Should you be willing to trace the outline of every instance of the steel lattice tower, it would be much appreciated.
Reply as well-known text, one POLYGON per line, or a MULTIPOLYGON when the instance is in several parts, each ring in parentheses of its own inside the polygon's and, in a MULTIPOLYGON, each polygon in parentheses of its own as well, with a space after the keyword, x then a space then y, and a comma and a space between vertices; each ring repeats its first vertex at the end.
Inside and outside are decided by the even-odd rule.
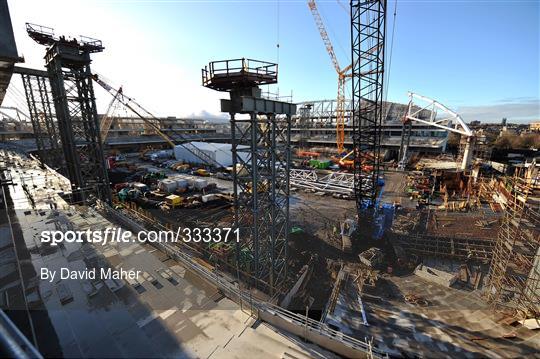
POLYGON ((351 1, 352 80, 352 111, 355 187, 358 213, 375 205, 380 167, 380 142, 383 107, 384 52, 386 27, 385 23, 386 13, 386 0, 375 0, 371 1, 351 1))
POLYGON ((233 160, 234 200, 234 228, 240 228, 240 242, 236 247, 236 262, 239 270, 249 274, 255 286, 270 294, 280 291, 287 277, 287 251, 289 228, 289 186, 291 117, 296 111, 296 105, 262 98, 259 85, 277 83, 277 65, 255 60, 240 59, 214 62, 203 69, 203 85, 219 91, 229 91, 231 100, 221 100, 221 111, 230 113, 233 160))
POLYGON ((65 174, 65 167, 63 159, 62 146, 58 125, 52 101, 52 94, 48 75, 27 69, 20 69, 22 79, 35 138, 39 157, 42 162, 64 174, 65 174))
POLYGON ((97 112, 90 68, 90 54, 103 51, 103 47, 101 41, 84 37, 77 39, 67 39, 63 37, 55 37, 52 29, 35 25, 27 24, 27 32, 31 38, 40 44, 47 46, 45 58, 47 71, 49 75, 55 110, 66 166, 66 171, 72 185, 72 190, 75 201, 86 201, 92 196, 110 204, 111 197, 108 177, 100 138, 97 112))

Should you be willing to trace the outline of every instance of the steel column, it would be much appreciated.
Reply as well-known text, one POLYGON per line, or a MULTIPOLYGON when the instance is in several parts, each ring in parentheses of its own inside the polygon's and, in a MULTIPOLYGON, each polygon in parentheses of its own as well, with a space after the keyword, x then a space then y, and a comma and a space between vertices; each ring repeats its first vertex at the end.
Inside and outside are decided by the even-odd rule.
POLYGON ((240 229, 242 241, 237 247, 237 256, 241 269, 252 273, 258 284, 264 283, 268 285, 269 292, 275 291, 283 282, 286 277, 286 250, 288 233, 289 187, 289 174, 287 170, 290 159, 290 116, 278 117, 274 114, 258 115, 251 113, 248 119, 238 119, 232 114, 231 119, 233 150, 235 213, 235 227, 240 229))

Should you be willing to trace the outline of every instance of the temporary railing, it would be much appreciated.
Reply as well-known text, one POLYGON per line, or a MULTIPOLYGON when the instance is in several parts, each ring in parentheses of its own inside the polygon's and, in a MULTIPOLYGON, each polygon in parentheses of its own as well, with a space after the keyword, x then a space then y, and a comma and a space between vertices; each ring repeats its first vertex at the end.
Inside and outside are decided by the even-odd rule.
MULTIPOLYGON (((156 241, 151 243, 155 247, 164 252, 172 258, 178 261, 187 268, 219 288, 225 296, 239 304, 243 310, 248 310, 254 316, 260 319, 263 313, 273 316, 277 316, 298 328, 303 328, 307 332, 314 332, 318 335, 347 347, 347 349, 364 353, 366 357, 379 358, 389 358, 386 353, 373 347, 369 341, 365 341, 359 340, 332 329, 323 323, 289 311, 273 304, 267 302, 241 290, 238 286, 230 282, 226 276, 216 270, 210 270, 193 259, 190 255, 169 243, 156 241), (244 307, 245 303, 249 307, 244 307)), ((97 208, 106 215, 110 216, 132 230, 137 231, 144 231, 145 227, 126 215, 112 208, 108 205, 100 201, 97 208)))
POLYGON ((73 43, 89 52, 100 52, 103 50, 102 41, 100 40, 85 36, 80 35, 78 39, 67 39, 63 37, 57 37, 54 33, 54 29, 50 27, 30 23, 26 23, 26 30, 29 36, 37 42, 43 45, 52 45, 53 43, 61 41, 65 43, 73 43))
POLYGON ((213 84, 215 77, 224 78, 229 78, 236 77, 240 75, 256 75, 257 77, 256 84, 269 84, 277 82, 278 68, 277 64, 258 60, 242 58, 240 59, 236 59, 217 61, 211 62, 202 69, 202 80, 203 86, 214 88, 218 90, 228 90, 225 88, 217 87, 213 84))

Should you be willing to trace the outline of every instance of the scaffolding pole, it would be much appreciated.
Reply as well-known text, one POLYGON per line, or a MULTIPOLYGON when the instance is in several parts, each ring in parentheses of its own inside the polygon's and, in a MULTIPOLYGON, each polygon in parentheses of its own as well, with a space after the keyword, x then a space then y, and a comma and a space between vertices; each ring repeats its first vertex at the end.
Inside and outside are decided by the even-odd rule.
POLYGON ((493 306, 497 310, 507 311, 520 318, 540 318, 540 215, 537 202, 532 204, 532 194, 540 190, 538 179, 538 169, 534 163, 530 167, 516 169, 515 175, 507 181, 506 188, 511 195, 507 202, 503 219, 493 252, 488 278, 488 290, 486 294, 487 299, 493 306))

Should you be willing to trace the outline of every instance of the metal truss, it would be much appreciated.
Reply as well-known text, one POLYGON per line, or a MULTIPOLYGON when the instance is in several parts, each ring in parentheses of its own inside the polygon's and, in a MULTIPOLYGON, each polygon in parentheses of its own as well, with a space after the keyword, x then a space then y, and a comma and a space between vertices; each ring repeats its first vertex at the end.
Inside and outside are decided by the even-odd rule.
POLYGON ((274 114, 258 115, 251 113, 248 119, 236 119, 235 115, 231 113, 231 122, 234 180, 235 206, 235 228, 240 228, 242 240, 237 247, 238 264, 257 280, 257 287, 262 283, 271 294, 279 290, 287 275, 287 244, 289 221, 289 184, 290 150, 290 116, 278 117, 274 114))
MULTIPOLYGON (((474 141, 474 132, 468 126, 459 114, 451 110, 437 101, 415 93, 409 92, 409 102, 408 111, 406 117, 406 121, 411 121, 453 132, 466 137, 466 144, 463 153, 463 157, 461 167, 462 170, 467 170, 470 164, 473 153, 474 141), (425 119, 425 112, 429 113, 429 117, 425 119), (438 116, 441 111, 444 116, 438 116)), ((410 132, 409 137, 410 140, 410 132)), ((403 148, 403 140, 402 145, 403 148)))
POLYGON ((540 217, 537 203, 529 203, 528 198, 534 193, 540 191, 539 174, 534 162, 529 168, 518 171, 508 184, 511 191, 511 196, 506 205, 505 212, 494 249, 488 276, 488 289, 486 293, 487 300, 492 304, 495 309, 512 311, 516 316, 524 318, 538 318, 540 314, 540 217))
POLYGON ((415 93, 409 92, 408 94, 410 100, 407 115, 407 120, 415 121, 427 125, 440 128, 449 131, 454 132, 469 137, 475 135, 458 113, 451 110, 437 101, 415 93), (429 119, 419 115, 425 114, 426 112, 430 115, 429 119), (441 111, 445 116, 442 117, 438 116, 441 111))
POLYGON ((75 201, 85 202, 92 196, 110 204, 111 198, 109 183, 99 131, 99 126, 90 66, 91 60, 89 54, 104 51, 101 41, 85 37, 78 39, 68 39, 64 37, 56 37, 52 29, 35 25, 27 24, 27 31, 30 37, 39 43, 47 46, 45 58, 47 71, 50 78, 50 82, 68 175, 75 201))
POLYGON ((310 136, 309 131, 310 124, 311 112, 313 105, 308 103, 299 108, 299 116, 296 120, 296 127, 300 129, 300 133, 299 140, 297 143, 300 148, 306 148, 308 144, 308 140, 310 136))
POLYGON ((291 169, 290 174, 290 182, 291 186, 297 187, 324 193, 350 195, 351 197, 354 193, 354 175, 347 173, 331 173, 320 178, 316 171, 311 170, 291 169))
POLYGON ((372 1, 351 1, 351 29, 352 51, 352 92, 353 136, 355 191, 358 212, 362 211, 367 207, 375 207, 380 166, 380 145, 383 109, 384 54, 385 47, 386 20, 386 0, 374 0, 372 1))
POLYGON ((63 160, 62 145, 57 121, 52 100, 52 96, 50 84, 48 76, 43 76, 36 74, 21 72, 22 79, 30 116, 39 156, 41 162, 65 174, 65 164, 63 160))
MULTIPOLYGON (((331 100, 309 101, 297 103, 298 113, 293 117, 293 121, 298 124, 302 118, 303 110, 309 106, 310 109, 308 118, 310 127, 314 123, 318 123, 328 125, 335 125, 337 120, 337 100, 331 100)), ((344 123, 346 127, 350 124, 351 100, 344 100, 344 123)))
POLYGON ((231 123, 231 138, 233 159, 234 209, 234 227, 240 230, 241 239, 236 248, 238 267, 249 274, 259 288, 272 295, 281 291, 287 278, 287 251, 289 228, 289 198, 290 142, 291 117, 296 111, 296 105, 290 103, 271 100, 261 97, 260 85, 277 83, 277 64, 244 58, 212 62, 202 70, 202 86, 230 93, 230 100, 221 99, 221 112, 229 112, 231 123))

